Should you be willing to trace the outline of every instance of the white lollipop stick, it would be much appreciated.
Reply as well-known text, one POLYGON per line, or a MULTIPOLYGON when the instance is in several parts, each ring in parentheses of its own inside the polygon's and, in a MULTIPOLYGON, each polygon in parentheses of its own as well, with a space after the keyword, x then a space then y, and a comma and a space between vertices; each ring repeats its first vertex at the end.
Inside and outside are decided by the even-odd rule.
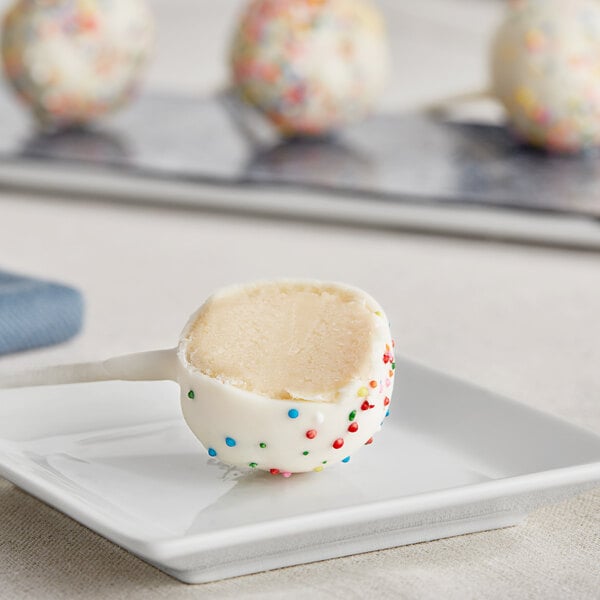
POLYGON ((60 365, 37 369, 0 377, 0 388, 11 388, 116 380, 144 381, 161 380, 175 380, 177 371, 176 366, 177 358, 175 349, 166 349, 130 354, 116 357, 103 361, 60 365))

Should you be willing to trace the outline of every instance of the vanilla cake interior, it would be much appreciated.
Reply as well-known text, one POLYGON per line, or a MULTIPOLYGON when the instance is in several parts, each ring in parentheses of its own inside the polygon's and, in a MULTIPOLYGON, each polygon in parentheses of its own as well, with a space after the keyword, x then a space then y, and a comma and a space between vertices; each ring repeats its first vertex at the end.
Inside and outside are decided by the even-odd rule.
POLYGON ((205 374, 241 388, 274 398, 333 402, 337 400, 339 390, 356 378, 367 378, 372 350, 372 342, 378 318, 372 308, 367 305, 367 298, 358 291, 333 285, 290 282, 274 282, 239 288, 211 298, 198 313, 187 334, 187 360, 194 367, 205 374))

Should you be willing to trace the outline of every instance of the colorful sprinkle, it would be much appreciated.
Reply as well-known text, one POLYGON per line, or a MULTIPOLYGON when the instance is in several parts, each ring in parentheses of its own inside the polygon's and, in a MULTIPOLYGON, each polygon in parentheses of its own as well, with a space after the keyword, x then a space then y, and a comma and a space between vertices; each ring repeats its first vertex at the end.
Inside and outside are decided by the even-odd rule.
POLYGON ((305 435, 308 439, 314 439, 317 435, 317 431, 313 429, 309 430, 308 430, 305 435))
POLYGON ((344 443, 344 442, 343 438, 339 438, 335 440, 332 445, 334 449, 339 449, 343 447, 344 443))
POLYGON ((388 379, 386 379, 385 383, 386 387, 390 387, 391 383, 391 381, 388 377, 388 379))
POLYGON ((322 461, 322 464, 327 464, 327 462, 329 461, 326 460, 322 461))
POLYGON ((361 407, 360 407, 362 411, 365 411, 369 409, 371 405, 370 404, 367 399, 361 405, 361 407))
POLYGON ((353 410, 349 415, 349 420, 352 421, 355 419, 356 415, 356 410, 353 410))
POLYGON ((282 472, 281 475, 286 478, 289 478, 292 474, 291 472, 285 471, 286 472, 282 472))
POLYGON ((209 456, 213 457, 217 456, 217 454, 216 450, 212 448, 208 448, 208 452, 209 456))
POLYGON ((394 362, 392 362, 391 365, 392 370, 395 370, 396 366, 396 363, 394 362))
POLYGON ((390 410, 386 411, 385 417, 388 417, 390 415, 390 411, 388 411, 390 410))
POLYGON ((269 470, 270 474, 274 475, 278 475, 280 472, 280 470, 275 468, 272 468, 269 470))
POLYGON ((368 396, 369 391, 368 391, 367 387, 363 387, 365 386, 358 388, 357 395, 360 397, 364 397, 368 396))
POLYGON ((299 411, 297 409, 293 408, 288 411, 288 417, 292 419, 296 419, 299 415, 299 411))
POLYGON ((349 432, 353 433, 357 432, 359 427, 357 422, 353 422, 349 425, 348 430, 349 432))
POLYGON ((303 451, 302 455, 303 454, 305 456, 309 455, 309 451, 303 451))
POLYGON ((249 467, 253 468, 253 469, 257 467, 258 465, 258 464, 254 462, 250 462, 249 465, 249 467))
POLYGON ((376 388, 378 384, 377 381, 373 380, 372 379, 369 383, 369 386, 372 388, 376 388))
POLYGON ((235 447, 237 443, 235 439, 230 437, 226 437, 225 442, 228 447, 235 447))
POLYGON ((195 397, 195 392, 193 390, 189 390, 188 395, 187 393, 188 398, 193 400, 195 397))
POLYGON ((314 468, 313 471, 318 472, 322 471, 325 468, 322 466, 318 466, 314 468))
POLYGON ((343 458, 341 462, 344 463, 348 463, 350 460, 350 456, 345 456, 347 457, 343 458))
POLYGON ((369 438, 365 443, 365 445, 369 445, 372 444, 373 441, 373 437, 369 438))
POLYGON ((267 447, 267 444, 263 442, 261 442, 260 444, 259 442, 259 447, 263 449, 267 447))
POLYGON ((390 403, 390 398, 386 396, 384 399, 384 406, 388 406, 390 403))

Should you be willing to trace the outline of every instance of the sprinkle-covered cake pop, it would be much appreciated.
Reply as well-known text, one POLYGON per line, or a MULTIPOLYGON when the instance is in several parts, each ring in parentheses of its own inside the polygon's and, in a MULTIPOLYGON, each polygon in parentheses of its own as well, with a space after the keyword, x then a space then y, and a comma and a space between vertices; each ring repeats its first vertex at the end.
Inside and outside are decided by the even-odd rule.
POLYGON ((18 0, 5 15, 2 36, 2 55, 6 76, 21 100, 25 102, 44 127, 57 127, 84 124, 127 103, 134 91, 153 41, 153 20, 144 0, 56 0, 44 2, 29 0, 18 0))
POLYGON ((555 152, 574 152, 600 144, 600 3, 596 0, 520 0, 511 2, 508 16, 496 35, 492 51, 493 92, 505 106, 511 125, 518 136, 528 143, 555 152))
POLYGON ((384 86, 389 64, 387 42, 383 20, 374 6, 367 0, 253 0, 241 20, 233 42, 231 62, 234 83, 243 98, 262 112, 285 135, 318 136, 362 118, 373 106, 384 86))

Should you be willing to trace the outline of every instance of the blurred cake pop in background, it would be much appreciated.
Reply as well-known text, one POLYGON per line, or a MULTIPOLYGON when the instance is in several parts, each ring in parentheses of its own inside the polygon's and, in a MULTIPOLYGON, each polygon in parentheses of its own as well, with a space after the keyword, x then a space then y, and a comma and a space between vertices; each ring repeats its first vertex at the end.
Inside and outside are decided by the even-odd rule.
POLYGON ((373 4, 366 0, 253 0, 242 17, 233 41, 231 56, 231 65, 234 83, 242 98, 262 112, 284 136, 321 136, 347 124, 360 120, 372 109, 383 89, 389 68, 388 46, 383 19, 373 4))
POLYGON ((154 25, 152 15, 143 0, 58 0, 43 2, 28 0, 18 0, 5 15, 2 36, 2 55, 6 76, 19 97, 30 109, 44 128, 55 128, 82 125, 124 105, 130 100, 136 88, 154 39, 154 25))
POLYGON ((591 147, 600 145, 600 2, 596 0, 520 0, 511 2, 507 17, 497 33, 492 49, 492 73, 493 93, 503 104, 507 111, 510 124, 518 136, 525 142, 553 152, 573 153, 591 147))

